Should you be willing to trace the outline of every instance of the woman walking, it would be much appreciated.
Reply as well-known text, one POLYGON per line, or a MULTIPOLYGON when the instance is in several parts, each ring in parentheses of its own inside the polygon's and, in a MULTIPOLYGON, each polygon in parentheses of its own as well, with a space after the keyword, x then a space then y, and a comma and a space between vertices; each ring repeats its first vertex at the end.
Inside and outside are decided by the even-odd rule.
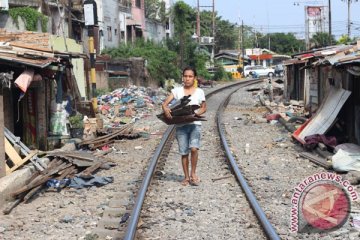
MULTIPOLYGON (((200 178, 196 174, 196 169, 198 158, 198 151, 200 147, 201 127, 201 121, 195 121, 190 123, 176 125, 176 137, 178 142, 184 174, 184 178, 181 183, 184 187, 190 184, 198 186, 200 182, 200 178), (189 172, 189 154, 191 161, 191 172, 189 172)), ((206 104, 204 91, 196 86, 196 80, 197 74, 195 69, 191 67, 186 67, 183 71, 182 77, 183 79, 183 86, 173 89, 162 105, 162 108, 166 117, 172 119, 171 110, 167 105, 174 99, 179 100, 185 96, 190 96, 190 101, 187 105, 197 105, 200 107, 195 113, 198 117, 206 112, 206 104)))

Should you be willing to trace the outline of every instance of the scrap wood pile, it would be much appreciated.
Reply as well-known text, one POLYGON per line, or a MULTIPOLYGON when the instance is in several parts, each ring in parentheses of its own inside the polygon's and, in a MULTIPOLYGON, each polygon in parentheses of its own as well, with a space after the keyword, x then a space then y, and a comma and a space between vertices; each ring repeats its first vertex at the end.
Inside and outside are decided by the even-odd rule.
POLYGON ((170 107, 172 117, 171 119, 166 117, 164 112, 161 113, 156 116, 165 123, 169 125, 174 124, 178 124, 187 123, 195 121, 206 121, 206 119, 202 116, 198 116, 195 112, 195 110, 199 109, 201 107, 197 105, 187 105, 191 102, 190 97, 192 95, 187 95, 189 96, 185 96, 179 100, 175 101, 170 107))
POLYGON ((21 202, 27 203, 42 190, 52 187, 56 188, 59 192, 63 188, 71 184, 73 179, 81 178, 84 179, 90 179, 94 177, 92 174, 100 168, 109 168, 112 164, 110 160, 99 158, 90 153, 82 152, 67 152, 57 151, 47 154, 48 158, 52 159, 48 165, 47 168, 42 171, 36 171, 22 188, 19 189, 12 193, 12 196, 16 199, 3 211, 5 215, 8 214, 21 202))
POLYGON ((140 137, 140 133, 134 133, 134 123, 129 123, 120 128, 115 128, 108 130, 110 132, 99 132, 99 134, 105 134, 94 139, 86 140, 83 141, 78 145, 82 148, 86 148, 86 147, 91 150, 95 150, 102 147, 111 144, 113 144, 116 140, 125 139, 123 138, 132 139, 140 137))

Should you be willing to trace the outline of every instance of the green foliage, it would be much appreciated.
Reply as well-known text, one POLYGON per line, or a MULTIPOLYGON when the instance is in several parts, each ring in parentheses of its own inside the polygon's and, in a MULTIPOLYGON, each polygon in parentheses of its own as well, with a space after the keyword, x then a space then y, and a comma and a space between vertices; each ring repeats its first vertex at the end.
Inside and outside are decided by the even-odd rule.
POLYGON ((272 34, 267 34, 263 36, 262 35, 258 36, 259 42, 259 47, 262 48, 268 48, 269 46, 269 36, 270 38, 270 50, 280 54, 285 54, 290 55, 294 53, 295 52, 300 52, 305 50, 305 45, 304 41, 300 40, 297 39, 294 34, 290 33, 270 33, 272 34))
POLYGON ((342 35, 337 42, 337 44, 351 44, 349 43, 353 42, 351 38, 347 35, 342 35))
POLYGON ((144 1, 145 7, 145 16, 148 20, 149 19, 155 20, 157 15, 158 10, 159 0, 146 0, 144 1))
POLYGON ((196 15, 194 10, 188 5, 182 1, 177 1, 173 8, 174 25, 175 35, 179 37, 187 35, 187 36, 191 36, 193 29, 194 25, 196 22, 196 15))
POLYGON ((41 24, 42 32, 46 32, 47 30, 48 17, 39 12, 32 8, 28 7, 19 7, 17 8, 10 8, 9 10, 9 14, 18 28, 19 28, 19 24, 18 20, 19 16, 24 21, 26 30, 31 31, 37 31, 37 25, 40 20, 41 24))
POLYGON ((149 41, 139 40, 132 45, 128 45, 122 44, 117 48, 108 49, 104 51, 105 54, 109 54, 112 58, 142 57, 147 60, 147 69, 149 73, 150 77, 158 82, 163 82, 167 79, 180 79, 180 72, 177 66, 177 56, 176 52, 171 51, 165 47, 159 44, 149 41))
MULTIPOLYGON (((244 26, 244 32, 243 36, 244 48, 253 48, 257 47, 256 43, 258 38, 259 38, 259 33, 256 33, 256 29, 255 31, 252 27, 245 25, 244 26)), ((240 27, 241 29, 241 26, 240 27)))
POLYGON ((170 13, 166 12, 166 7, 165 2, 158 0, 145 0, 145 18, 153 20, 163 22, 164 24, 169 16, 169 14, 170 13))
POLYGON ((165 23, 166 21, 169 17, 171 12, 167 12, 166 9, 166 4, 163 0, 162 2, 160 2, 159 10, 159 14, 160 22, 165 23))
POLYGON ((226 81, 231 79, 232 77, 230 72, 230 75, 225 71, 222 65, 218 65, 216 69, 216 72, 215 72, 213 80, 218 81, 224 81, 224 80, 226 81))
POLYGON ((198 76, 202 77, 206 79, 210 79, 210 77, 211 77, 206 68, 206 63, 209 59, 209 56, 203 51, 195 51, 195 52, 192 58, 189 58, 193 61, 190 61, 188 65, 193 66, 194 66, 197 71, 198 76))
POLYGON ((97 97, 103 95, 104 95, 109 92, 110 92, 110 89, 104 88, 97 88, 95 92, 95 96, 97 97))
POLYGON ((236 25, 231 23, 227 20, 223 20, 219 18, 217 18, 216 23, 216 32, 215 34, 216 38, 215 53, 219 52, 219 50, 224 49, 235 49, 238 42, 238 30, 236 25))
POLYGON ((83 121, 83 115, 79 113, 77 113, 73 116, 70 116, 69 119, 70 124, 71 128, 81 128, 85 127, 82 125, 84 124, 83 121))
POLYGON ((186 49, 191 41, 192 30, 191 29, 192 23, 194 23, 196 19, 194 10, 188 5, 182 1, 179 1, 174 5, 173 10, 173 17, 174 17, 173 21, 174 23, 175 37, 179 42, 180 67, 182 68, 185 66, 186 50, 186 49))
MULTIPOLYGON (((215 49, 215 53, 216 53, 223 49, 234 49, 238 40, 238 30, 236 25, 231 23, 227 20, 224 20, 215 13, 215 43, 216 41, 215 49)), ((212 24, 213 18, 212 11, 202 11, 200 15, 201 31, 201 36, 213 36, 212 31, 212 24)))
POLYGON ((330 42, 330 37, 328 33, 324 32, 317 32, 317 33, 313 35, 314 36, 310 39, 311 47, 314 48, 319 48, 328 46, 336 43, 336 41, 332 35, 331 37, 331 44, 330 42))

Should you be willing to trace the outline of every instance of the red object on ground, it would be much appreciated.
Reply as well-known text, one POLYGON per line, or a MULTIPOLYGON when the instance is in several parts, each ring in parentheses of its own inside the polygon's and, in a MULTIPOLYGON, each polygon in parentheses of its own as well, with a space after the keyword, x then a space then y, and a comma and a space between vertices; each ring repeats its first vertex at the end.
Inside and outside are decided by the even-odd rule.
POLYGON ((109 145, 106 145, 101 148, 103 150, 101 151, 105 151, 109 150, 109 145))
POLYGON ((281 117, 280 114, 270 114, 266 116, 267 121, 277 120, 281 117))
POLYGON ((313 118, 311 118, 309 119, 296 130, 294 132, 292 135, 292 137, 296 139, 296 140, 302 144, 305 144, 305 141, 300 138, 299 137, 299 136, 302 131, 308 124, 311 120, 313 118))

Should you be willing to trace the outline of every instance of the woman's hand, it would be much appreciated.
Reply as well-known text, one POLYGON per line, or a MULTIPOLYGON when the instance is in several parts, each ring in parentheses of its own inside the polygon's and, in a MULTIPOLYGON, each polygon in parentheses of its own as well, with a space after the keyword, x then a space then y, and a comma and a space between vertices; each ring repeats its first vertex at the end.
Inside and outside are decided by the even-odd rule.
POLYGON ((167 107, 163 109, 165 117, 169 119, 172 119, 171 110, 171 109, 167 107))
POLYGON ((174 99, 174 95, 171 93, 165 100, 162 105, 162 109, 166 118, 171 119, 172 119, 171 110, 168 106, 169 103, 174 99))

